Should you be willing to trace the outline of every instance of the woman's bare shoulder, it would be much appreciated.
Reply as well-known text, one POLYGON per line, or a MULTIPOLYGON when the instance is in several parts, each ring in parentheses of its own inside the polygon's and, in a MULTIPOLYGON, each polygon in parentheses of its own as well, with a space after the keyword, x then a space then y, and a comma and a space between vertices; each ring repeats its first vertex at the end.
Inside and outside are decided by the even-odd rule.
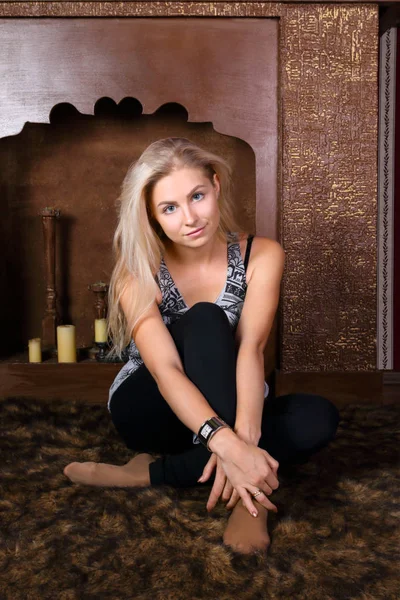
POLYGON ((255 253, 268 253, 275 252, 279 253, 284 252, 282 245, 276 240, 262 236, 254 236, 253 242, 255 253))
POLYGON ((249 280, 257 264, 258 265, 264 265, 267 269, 284 260, 285 252, 281 244, 276 240, 262 236, 255 236, 253 242, 249 261, 248 270, 249 280))

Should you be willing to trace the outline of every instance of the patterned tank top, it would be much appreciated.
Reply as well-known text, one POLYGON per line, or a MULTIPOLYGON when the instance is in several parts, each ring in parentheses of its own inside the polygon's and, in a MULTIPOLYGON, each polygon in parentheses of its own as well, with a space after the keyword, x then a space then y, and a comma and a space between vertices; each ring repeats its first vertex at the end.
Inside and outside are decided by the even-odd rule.
MULTIPOLYGON (((245 258, 243 262, 237 233, 229 233, 227 239, 227 260, 228 264, 225 284, 215 303, 223 309, 228 318, 232 331, 236 330, 241 314, 247 289, 246 276, 246 271, 249 259, 253 235, 248 235, 245 258)), ((167 325, 174 323, 189 309, 174 282, 162 257, 159 270, 155 277, 161 291, 162 299, 159 308, 163 321, 167 325)), ((129 358, 117 375, 110 388, 107 407, 109 411, 112 395, 119 386, 144 363, 133 338, 124 353, 129 358)), ((265 398, 268 394, 269 388, 265 382, 265 398)), ((194 443, 198 443, 197 436, 194 435, 194 443)))

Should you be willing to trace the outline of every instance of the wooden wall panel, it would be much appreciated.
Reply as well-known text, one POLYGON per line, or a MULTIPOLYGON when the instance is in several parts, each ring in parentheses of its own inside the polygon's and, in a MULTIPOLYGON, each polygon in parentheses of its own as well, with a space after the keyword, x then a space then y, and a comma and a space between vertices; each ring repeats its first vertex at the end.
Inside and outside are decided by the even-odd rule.
POLYGON ((60 102, 70 102, 82 113, 92 114, 95 101, 106 95, 118 102, 128 95, 139 99, 145 114, 152 114, 166 102, 178 102, 188 110, 190 122, 212 122, 216 131, 239 138, 250 144, 256 156, 256 180, 257 232, 277 239, 277 175, 278 141, 277 127, 278 111, 277 93, 278 83, 278 22, 273 19, 169 19, 53 19, 51 25, 44 19, 0 20, 0 43, 3 89, 1 95, 3 108, 0 112, 0 137, 19 132, 25 121, 48 122, 51 107, 60 102))

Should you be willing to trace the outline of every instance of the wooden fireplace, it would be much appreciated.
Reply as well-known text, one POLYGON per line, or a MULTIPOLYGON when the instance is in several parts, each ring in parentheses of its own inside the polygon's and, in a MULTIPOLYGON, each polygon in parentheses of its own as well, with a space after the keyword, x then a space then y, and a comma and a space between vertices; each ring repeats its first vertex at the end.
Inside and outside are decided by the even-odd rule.
POLYGON ((3 215, 0 226, 4 247, 1 275, 4 285, 2 304, 4 342, 1 349, 1 395, 21 395, 105 402, 107 389, 121 364, 99 364, 86 358, 75 365, 61 365, 50 359, 39 365, 27 364, 27 339, 40 336, 45 300, 41 209, 51 205, 61 211, 57 222, 56 271, 57 307, 61 321, 76 324, 78 348, 89 347, 93 341, 93 295, 87 287, 98 280, 108 281, 112 267, 111 244, 116 221, 115 204, 126 169, 152 140, 171 135, 185 136, 226 156, 234 168, 235 201, 242 221, 250 231, 281 241, 287 256, 280 306, 266 352, 266 376, 276 380, 276 394, 303 390, 324 394, 338 403, 360 397, 366 388, 375 400, 380 396, 381 375, 376 369, 376 264, 378 4, 329 4, 201 2, 179 3, 115 2, 17 2, 0 4, 0 17, 3 72, 2 105, 0 116, 0 184, 3 215))

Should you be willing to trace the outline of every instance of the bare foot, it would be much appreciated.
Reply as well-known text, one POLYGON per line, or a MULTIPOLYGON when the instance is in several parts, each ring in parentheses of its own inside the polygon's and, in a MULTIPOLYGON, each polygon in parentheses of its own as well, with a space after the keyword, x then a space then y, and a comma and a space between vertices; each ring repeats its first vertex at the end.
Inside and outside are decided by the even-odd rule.
POLYGON ((267 522, 268 510, 260 504, 257 504, 258 516, 254 517, 249 513, 247 509, 243 504, 242 500, 239 500, 233 509, 223 536, 223 542, 234 550, 243 554, 249 554, 257 550, 267 551, 270 544, 270 539, 267 528, 267 522))
POLYGON ((63 472, 72 482, 88 485, 106 487, 145 487, 150 485, 149 464, 155 460, 151 454, 141 453, 136 456, 124 465, 120 466, 103 463, 89 462, 73 462, 69 464, 64 468, 63 472))

